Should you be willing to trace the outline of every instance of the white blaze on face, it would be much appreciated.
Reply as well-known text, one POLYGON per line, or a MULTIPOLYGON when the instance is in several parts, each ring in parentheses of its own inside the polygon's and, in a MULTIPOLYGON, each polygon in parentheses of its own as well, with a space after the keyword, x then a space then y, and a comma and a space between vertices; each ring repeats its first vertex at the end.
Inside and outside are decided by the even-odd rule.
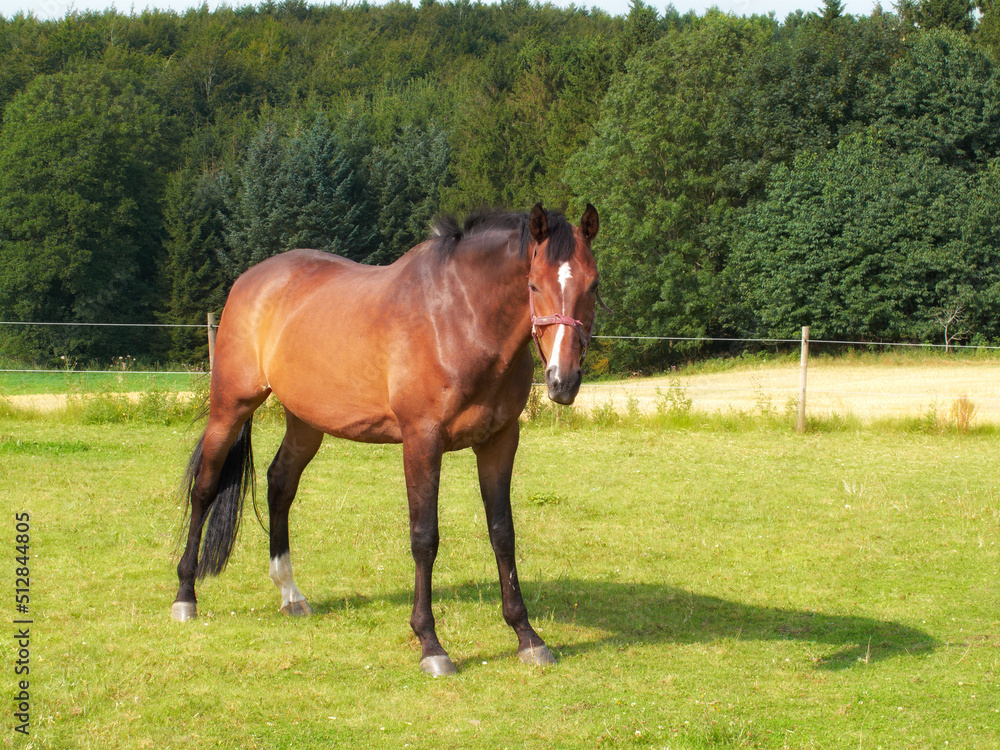
MULTIPOLYGON (((557 327, 555 341, 552 348, 551 361, 549 368, 553 373, 554 377, 558 379, 560 377, 559 366, 559 355, 568 326, 560 324, 557 327)), ((561 313, 566 316, 566 292, 567 282, 572 279, 572 274, 569 262, 565 262, 561 264, 558 273, 558 279, 561 291, 561 313)))
POLYGON ((565 314, 565 293, 567 281, 573 278, 569 262, 565 262, 559 267, 558 278, 561 287, 563 308, 561 313, 565 314))
POLYGON ((306 599, 297 588, 293 580, 290 553, 286 551, 279 557, 271 559, 269 573, 272 580, 280 590, 282 599, 282 607, 287 607, 291 602, 302 601, 306 599))

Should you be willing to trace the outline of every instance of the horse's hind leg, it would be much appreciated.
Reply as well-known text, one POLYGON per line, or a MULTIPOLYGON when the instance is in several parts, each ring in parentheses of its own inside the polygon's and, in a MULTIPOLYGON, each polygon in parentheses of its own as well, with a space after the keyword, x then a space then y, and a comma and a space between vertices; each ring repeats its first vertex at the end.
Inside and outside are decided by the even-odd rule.
POLYGON ((518 424, 515 422, 486 442, 474 448, 477 458, 479 478, 491 543, 496 557, 501 588, 503 616, 518 636, 518 656, 525 663, 544 666, 556 663, 554 657, 530 624, 518 580, 515 558, 515 539, 510 498, 510 490, 514 459, 519 439, 518 424))
POLYGON ((220 572, 228 556, 228 550, 223 553, 219 561, 199 567, 199 551, 206 519, 221 489, 220 484, 224 469, 228 469, 226 480, 235 485, 230 491, 242 496, 248 468, 253 466, 249 442, 250 418, 253 412, 267 396, 266 392, 252 400, 223 410, 217 406, 212 409, 204 434, 191 457, 188 473, 189 483, 190 522, 185 548, 177 568, 179 583, 178 593, 170 611, 174 620, 183 621, 196 617, 195 579, 207 574, 220 572))
POLYGON ((323 433, 313 428, 286 410, 286 432, 281 445, 268 471, 268 501, 270 521, 270 577, 279 589, 282 598, 280 611, 286 614, 303 616, 312 614, 312 609, 294 583, 291 565, 288 520, 290 506, 294 499, 302 472, 318 450, 323 438, 323 433))

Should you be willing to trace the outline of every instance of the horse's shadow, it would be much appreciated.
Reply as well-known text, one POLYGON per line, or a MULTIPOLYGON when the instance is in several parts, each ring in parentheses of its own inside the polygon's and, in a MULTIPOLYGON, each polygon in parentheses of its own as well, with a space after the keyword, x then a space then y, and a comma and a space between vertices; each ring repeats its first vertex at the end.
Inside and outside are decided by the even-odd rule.
MULTIPOLYGON (((546 619, 577 625, 595 632, 585 640, 557 645, 558 652, 568 656, 610 646, 629 644, 683 644, 708 643, 730 639, 746 641, 799 641, 816 644, 815 662, 818 668, 833 670, 845 669, 859 662, 869 663, 907 654, 929 654, 940 644, 928 633, 901 623, 862 616, 835 614, 740 603, 664 585, 609 582, 563 578, 526 584, 522 589, 534 622, 544 623, 546 619)), ((470 583, 454 586, 440 586, 434 594, 437 601, 481 602, 499 607, 500 596, 498 583, 470 583)), ((363 608, 373 600, 357 596, 320 601, 313 605, 317 614, 363 608)), ((383 602, 404 606, 412 602, 410 590, 378 597, 383 602)))

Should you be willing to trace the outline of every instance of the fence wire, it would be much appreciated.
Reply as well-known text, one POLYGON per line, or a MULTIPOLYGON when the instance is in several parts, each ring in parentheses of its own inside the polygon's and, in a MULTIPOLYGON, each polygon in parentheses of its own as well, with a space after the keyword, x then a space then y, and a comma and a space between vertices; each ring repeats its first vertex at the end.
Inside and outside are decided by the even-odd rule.
MULTIPOLYGON (((757 343, 773 345, 780 344, 801 344, 801 338, 759 338, 688 336, 609 335, 594 335, 592 339, 638 341, 706 342, 717 343, 757 343)), ((199 324, 147 323, 63 322, 22 321, 0 321, 0 325, 14 326, 91 327, 136 327, 204 329, 218 325, 199 324)), ((902 347, 925 348, 992 350, 1000 350, 1000 345, 950 344, 938 344, 926 342, 904 342, 862 341, 810 338, 810 343, 859 346, 902 347)))
MULTIPOLYGON (((592 339, 656 341, 703 342, 780 344, 801 344, 801 338, 789 338, 785 339, 777 338, 767 339, 745 338, 705 337, 634 336, 624 336, 596 335, 592 339)), ((886 342, 831 340, 815 338, 809 338, 809 344, 818 344, 848 345, 870 347, 874 346, 889 347, 900 347, 979 350, 1000 350, 1000 345, 977 345, 943 344, 912 342, 886 342)))
POLYGON ((138 327, 161 328, 206 328, 208 324, 182 324, 160 323, 112 323, 90 322, 39 322, 17 321, 0 321, 0 325, 21 326, 31 326, 72 327, 138 327))

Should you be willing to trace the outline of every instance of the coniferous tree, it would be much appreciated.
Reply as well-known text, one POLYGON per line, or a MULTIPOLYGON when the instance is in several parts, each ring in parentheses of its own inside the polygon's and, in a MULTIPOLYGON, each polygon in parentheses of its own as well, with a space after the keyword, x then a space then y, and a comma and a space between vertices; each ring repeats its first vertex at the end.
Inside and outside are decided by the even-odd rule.
POLYGON ((364 123, 355 117, 346 116, 336 130, 330 127, 325 117, 319 117, 313 125, 289 141, 285 151, 281 199, 291 217, 287 236, 284 240, 285 249, 308 247, 327 251, 361 261, 375 250, 377 239, 376 211, 369 189, 364 159, 371 146, 364 123))
MULTIPOLYGON (((164 323, 205 325, 207 312, 221 310, 227 289, 223 284, 221 263, 225 255, 223 214, 226 195, 225 178, 218 172, 197 173, 187 168, 170 175, 165 196, 166 259, 164 269, 169 291, 166 310, 160 318, 164 323)), ((205 331, 197 329, 176 328, 171 330, 170 358, 174 360, 207 363, 208 355, 205 331)))
MULTIPOLYGON (((994 0, 975 0, 983 18, 976 24, 964 0, 901 0, 905 23, 877 8, 868 18, 845 15, 842 0, 825 0, 819 12, 743 19, 711 11, 700 17, 636 2, 624 16, 515 1, 494 5, 462 2, 313 7, 296 3, 133 15, 110 10, 43 23, 27 15, 0 20, 0 108, 4 125, 0 147, 0 310, 6 318, 201 320, 243 268, 276 252, 307 244, 369 262, 388 262, 425 237, 430 214, 491 204, 523 209, 537 200, 575 212, 587 200, 602 210, 602 291, 620 314, 603 322, 605 332, 735 335, 752 329, 725 273, 740 217, 773 194, 775 169, 806 165, 805 152, 822 158, 873 126, 887 154, 873 161, 893 185, 912 184, 899 162, 923 165, 929 181, 953 198, 964 230, 921 256, 930 266, 966 245, 981 252, 962 256, 975 273, 987 278, 996 238, 988 228, 1000 128, 996 103, 999 17, 994 0)), ((145 331, 67 329, 60 334, 14 335, 25 354, 49 357, 58 350, 84 357, 139 353, 199 357, 200 340, 164 342, 145 331)), ((677 348, 630 346, 616 366, 658 366, 677 348)), ((933 297, 941 310, 973 309, 964 281, 933 297)), ((918 202, 917 226, 942 226, 934 204, 918 202)), ((989 331, 981 290, 976 331, 989 331)), ((780 212, 763 212, 757 220, 786 221, 780 212)))
POLYGON ((290 207, 281 200, 282 193, 287 189, 284 150, 276 125, 267 122, 260 130, 248 147, 246 155, 236 171, 227 200, 224 221, 226 248, 220 259, 226 282, 230 284, 247 269, 273 255, 288 249, 287 231, 292 219, 290 207))
POLYGON ((367 262, 378 264, 390 263, 409 249, 428 237, 432 220, 439 212, 442 189, 450 185, 452 181, 449 165, 451 151, 446 133, 432 124, 426 129, 409 126, 404 128, 395 142, 388 147, 376 148, 371 155, 372 188, 377 192, 379 206, 378 223, 380 242, 378 249, 367 258, 367 262))
POLYGON ((309 127, 293 137, 281 137, 277 125, 266 124, 254 139, 236 173, 235 184, 227 204, 228 213, 225 218, 227 251, 223 269, 231 281, 248 268, 275 254, 297 248, 306 247, 332 252, 359 261, 366 259, 377 247, 376 213, 369 190, 364 158, 370 148, 364 124, 352 117, 345 117, 334 131, 322 116, 309 127))
POLYGON ((842 0, 824 0, 824 3, 821 15, 825 21, 833 21, 839 18, 843 15, 844 5, 842 0))

